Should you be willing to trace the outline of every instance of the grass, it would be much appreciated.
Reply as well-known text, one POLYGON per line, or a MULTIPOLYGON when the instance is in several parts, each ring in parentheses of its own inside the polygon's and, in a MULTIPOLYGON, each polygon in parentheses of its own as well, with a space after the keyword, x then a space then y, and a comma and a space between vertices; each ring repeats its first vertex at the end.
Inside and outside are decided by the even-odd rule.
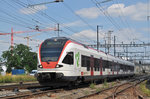
POLYGON ((100 92, 102 89, 103 88, 98 88, 97 87, 96 92, 100 92))
POLYGON ((95 83, 91 83, 90 86, 91 89, 95 89, 95 83))
POLYGON ((141 91, 148 96, 150 96, 150 90, 146 88, 146 82, 148 81, 146 81, 142 83, 141 82, 140 87, 141 91))
POLYGON ((89 94, 89 91, 85 90, 87 91, 84 91, 84 94, 87 95, 89 94))
POLYGON ((103 87, 106 88, 110 87, 109 86, 107 82, 107 79, 104 79, 103 87))
POLYGON ((0 74, 0 83, 12 83, 23 82, 36 81, 36 78, 32 76, 26 75, 11 75, 1 76, 0 74))
POLYGON ((112 87, 115 86, 115 82, 112 82, 111 85, 112 87))

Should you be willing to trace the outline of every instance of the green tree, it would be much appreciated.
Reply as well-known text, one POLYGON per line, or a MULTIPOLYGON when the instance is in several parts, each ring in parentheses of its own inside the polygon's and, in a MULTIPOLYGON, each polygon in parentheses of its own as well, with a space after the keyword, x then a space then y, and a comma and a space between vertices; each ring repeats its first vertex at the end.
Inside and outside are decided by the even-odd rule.
POLYGON ((4 51, 2 55, 3 59, 6 61, 7 71, 7 72, 11 72, 12 67, 14 67, 16 69, 24 69, 28 71, 29 72, 31 72, 31 70, 36 69, 37 63, 37 54, 35 52, 31 52, 31 48, 28 47, 28 46, 21 44, 17 45, 15 45, 13 49, 14 50, 11 50, 11 46, 8 50, 9 51, 4 51))
POLYGON ((0 62, 2 62, 2 58, 0 56, 0 62))
POLYGON ((2 60, 1 56, 0 59, 0 76, 2 71, 3 71, 1 66, 2 60))

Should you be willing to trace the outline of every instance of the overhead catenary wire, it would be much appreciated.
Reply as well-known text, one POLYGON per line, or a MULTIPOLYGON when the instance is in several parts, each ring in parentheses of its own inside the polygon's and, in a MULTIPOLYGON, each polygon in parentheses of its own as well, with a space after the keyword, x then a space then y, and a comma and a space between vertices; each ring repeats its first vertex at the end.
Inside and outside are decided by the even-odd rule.
MULTIPOLYGON (((51 17, 42 11, 39 11, 39 13, 40 15, 45 17, 53 22, 58 23, 60 23, 61 26, 74 33, 78 33, 78 32, 74 30, 67 26, 62 26, 64 25, 60 22, 59 22, 55 19, 51 17)), ((28 5, 20 1, 19 2, 23 3, 21 5, 24 7, 28 6, 28 5)), ((84 37, 89 40, 91 39, 86 37, 84 37)), ((94 42, 96 41, 92 40, 90 40, 94 42)), ((17 3, 18 3, 18 2, 17 1, 17 3)), ((83 35, 82 34, 82 36, 83 36, 83 35)))
MULTIPOLYGON (((124 15, 122 9, 119 4, 119 2, 116 3, 119 8, 120 11, 119 12, 118 10, 119 14, 118 16, 121 21, 121 24, 128 27, 127 32, 128 30, 128 33, 132 34, 131 31, 132 31, 130 27, 127 22, 127 20, 125 20, 124 15), (129 30, 130 28, 130 32, 129 30)), ((131 39, 128 34, 128 39, 131 40, 131 39)), ((114 0, 113 3, 115 4, 114 0)), ((116 1, 117 1, 118 0, 116 0, 116 1)))
MULTIPOLYGON (((6 14, 8 16, 7 18, 6 17, 5 18, 3 17, 3 20, 1 21, 6 20, 7 22, 6 23, 10 23, 10 22, 15 23, 15 25, 19 25, 23 27, 25 27, 28 28, 29 26, 26 25, 32 25, 33 26, 34 24, 31 24, 30 20, 25 19, 23 17, 16 16, 14 13, 11 13, 10 11, 7 11, 7 9, 5 9, 4 11, 1 9, 2 10, 2 13, 6 14), (9 22, 9 21, 11 21, 9 22), (17 23, 18 22, 18 23, 17 23), (28 23, 27 22, 28 22, 28 23)), ((9 4, 5 0, 5 3, 9 4)), ((11 5, 7 6, 10 7, 11 5)), ((4 8, 3 8, 4 9, 4 8)), ((12 9, 12 8, 11 8, 12 9)), ((5 22, 5 21, 4 21, 5 22)))
MULTIPOLYGON (((135 37, 136 40, 137 38, 135 34, 134 34, 132 30, 131 25, 129 25, 128 21, 125 17, 124 12, 123 13, 122 9, 119 4, 118 0, 116 0, 117 4, 120 9, 119 8, 120 12, 121 16, 120 16, 123 23, 129 28, 128 32, 135 37), (124 17, 121 17, 122 16, 124 17)), ((114 2, 114 1, 113 0, 113 2, 114 2)), ((133 24, 132 23, 132 25, 133 25, 133 24)))
MULTIPOLYGON (((8 20, 6 20, 5 19, 1 21, 3 21, 6 22, 7 21, 7 23, 14 23, 20 26, 23 26, 30 29, 33 29, 33 28, 29 27, 26 26, 27 23, 22 25, 22 23, 25 23, 23 21, 19 23, 16 23, 16 21, 14 22, 12 21, 12 18, 11 21, 8 20), (5 20, 5 21, 4 20, 5 20)), ((15 15, 13 15, 13 18, 16 18, 17 19, 18 17, 17 16, 15 17, 15 15)), ((28 21, 30 23, 31 23, 30 20, 27 20, 26 22, 28 21)), ((14 8, 12 5, 9 5, 14 8)), ((7 13, 7 15, 10 15, 7 13)), ((24 19, 24 18, 21 18, 21 19, 24 19)), ((8 3, 7 1, 6 3, 8 3)), ((12 15, 10 17, 12 17, 12 15)), ((8 19, 8 18, 7 18, 8 19)))
MULTIPOLYGON (((29 17, 29 19, 27 19, 26 17, 21 17, 21 19, 25 20, 26 22, 31 23, 32 20, 32 24, 34 22, 34 23, 39 23, 39 24, 42 24, 42 26, 46 24, 40 23, 37 19, 35 19, 35 16, 30 15, 26 14, 27 17, 29 17), (30 19, 30 20, 29 20, 30 19)), ((5 1, 5 3, 9 4, 13 8, 17 10, 18 10, 16 7, 16 6, 13 6, 12 4, 10 4, 10 2, 7 2, 5 1)), ((42 19, 40 17, 36 16, 37 18, 42 19)), ((17 17, 20 17, 20 16, 17 16, 17 17)), ((13 1, 16 2, 13 0, 12 3, 13 1)), ((35 24, 33 24, 34 26, 35 24)), ((18 2, 17 2, 18 3, 18 2)))
MULTIPOLYGON (((15 2, 17 3, 24 7, 25 7, 23 3, 22 5, 23 2, 15 2)), ((75 31, 73 31, 68 27, 64 27, 73 32, 75 31)), ((56 20, 51 18, 53 22, 54 20, 56 24, 57 21, 56 20)), ((32 10, 32 9, 31 8, 31 10, 32 10)), ((50 18, 50 17, 49 16, 49 18, 50 18)), ((62 24, 62 26, 63 26, 63 25, 62 24)))
MULTIPOLYGON (((97 1, 95 0, 96 3, 95 3, 98 7, 100 7, 99 10, 101 10, 101 12, 104 12, 103 14, 106 16, 108 15, 108 17, 109 17, 109 13, 107 11, 104 12, 104 10, 103 7, 100 5, 100 3, 97 3, 97 1), (98 6, 99 5, 99 6, 98 6), (103 10, 103 11, 102 10, 103 10), (105 12, 106 12, 106 13, 105 12), (105 14, 106 14, 106 15, 105 14)), ((132 29, 130 27, 128 23, 126 23, 127 24, 123 23, 123 20, 119 14, 119 17, 124 25, 124 24, 128 26, 130 30, 132 29)), ((127 30, 129 34, 129 33, 135 37, 134 34, 131 31, 127 30)), ((128 36, 128 39, 131 40, 131 37, 128 36)), ((121 29, 121 27, 118 28, 119 31, 121 29), (120 29, 119 28, 120 28, 120 29)), ((111 23, 114 22, 113 20, 112 21, 110 20, 111 23)), ((114 24, 115 26, 119 26, 119 25, 116 25, 114 24)), ((123 11, 120 8, 121 12, 123 11)), ((94 0, 93 0, 94 1, 94 0)), ((113 1, 114 2, 114 1, 113 1)), ((118 5, 119 6, 119 5, 118 5)), ((109 18, 108 18, 109 19, 109 18)))
POLYGON ((86 24, 87 24, 88 27, 95 31, 97 30, 86 21, 84 19, 74 12, 72 8, 64 2, 63 1, 63 5, 76 16, 83 22, 86 24))
POLYGON ((32 25, 34 24, 28 23, 27 23, 19 17, 15 15, 13 15, 7 12, 2 9, 0 9, 0 12, 5 14, 6 15, 10 17, 14 20, 19 21, 26 25, 27 24, 32 25))
POLYGON ((99 10, 99 11, 103 13, 113 26, 118 30, 122 29, 120 27, 116 22, 109 14, 108 12, 104 10, 105 9, 101 6, 100 2, 99 4, 97 0, 91 0, 96 6, 99 10))
MULTIPOLYGON (((16 24, 21 26, 25 26, 25 28, 27 24, 21 25, 23 24, 20 24, 25 22, 21 22, 19 23, 14 23, 16 24)), ((31 29, 33 28, 30 27, 26 27, 31 29)), ((7 21, 7 23, 11 23, 11 22, 7 21)), ((15 18, 15 17, 14 16, 14 18, 15 18)), ((23 18, 22 17, 22 19, 23 19, 23 18)), ((28 21, 29 21, 29 20, 28 19, 28 21)), ((15 22, 12 22, 13 23, 15 22)), ((69 29, 69 28, 68 27, 68 29, 69 29)))
MULTIPOLYGON (((35 19, 35 20, 33 19, 33 21, 35 21, 36 23, 38 23, 42 25, 43 21, 38 21, 35 19)), ((41 16, 39 16, 39 13, 38 13, 37 18, 38 16, 40 17, 42 16, 40 13, 41 16)), ((61 24, 61 26, 64 26, 65 27, 65 25, 64 24, 61 24)), ((43 16, 43 18, 47 18, 47 17, 43 16)), ((31 3, 31 1, 30 2, 28 2, 28 4, 31 3)), ((74 32, 79 32, 75 30, 74 32)), ((14 0, 18 2, 18 0, 14 0)), ((59 23, 58 20, 55 19, 59 23)), ((72 28, 69 27, 71 29, 72 32, 72 28)), ((48 16, 51 16, 47 14, 48 16)), ((28 16, 31 16, 31 15, 28 15, 28 16)), ((68 34, 69 36, 70 34, 68 34)), ((22 2, 22 1, 21 1, 22 2)), ((24 5, 24 4, 23 4, 24 5)), ((33 16, 34 17, 34 16, 33 16)), ((18 22, 19 23, 19 22, 18 22)), ((56 23, 56 22, 55 23, 56 23)), ((24 23, 25 24, 25 23, 24 23)), ((26 25, 27 25, 27 24, 26 25)), ((67 29, 68 30, 68 29, 67 29)), ((69 30, 70 31, 70 30, 69 30)), ((67 34, 66 34, 67 35, 67 34)))
MULTIPOLYGON (((81 15, 76 14, 74 10, 68 5, 64 2, 62 2, 65 7, 77 17, 84 23, 91 29, 94 31, 97 31, 95 30, 97 29, 92 26, 85 20, 81 17, 79 16, 81 15)), ((104 35, 104 34, 101 33, 101 35, 105 36, 104 35)), ((95 42, 95 41, 94 40, 94 42, 95 42)))

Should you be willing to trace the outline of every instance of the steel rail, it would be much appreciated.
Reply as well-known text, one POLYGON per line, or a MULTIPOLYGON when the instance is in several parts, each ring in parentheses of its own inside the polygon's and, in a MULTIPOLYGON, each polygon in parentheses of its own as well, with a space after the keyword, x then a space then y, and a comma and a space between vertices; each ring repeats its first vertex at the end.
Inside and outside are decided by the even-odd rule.
MULTIPOLYGON (((119 85, 107 88, 97 92, 89 94, 89 95, 79 97, 78 99, 82 99, 93 96, 97 95, 101 93, 109 90, 115 88, 120 87, 127 84, 131 84, 131 82, 133 82, 137 80, 138 81, 139 80, 141 81, 137 83, 138 84, 141 82, 145 81, 147 78, 148 80, 148 78, 150 75, 147 76, 143 76, 136 78, 132 80, 129 80, 129 81, 119 85), (141 78, 143 80, 140 80, 141 78)), ((115 95, 119 94, 119 92, 116 92, 116 93, 109 96, 104 99, 108 99, 114 96, 115 95)), ((130 85, 130 89, 132 86, 134 85, 130 85)), ((122 92, 121 90, 120 94, 122 92)), ((128 88, 127 87, 127 89, 128 89, 128 88)), ((136 84, 135 84, 135 85, 136 85, 136 84)))
POLYGON ((18 83, 20 84, 7 85, 4 85, 0 86, 0 90, 4 89, 7 90, 11 90, 15 88, 21 89, 31 87, 38 87, 42 86, 38 83, 25 83, 25 84, 22 82, 18 83))
POLYGON ((142 80, 141 80, 138 82, 123 89, 117 92, 116 92, 109 96, 103 99, 108 99, 113 98, 114 99, 116 97, 118 97, 116 96, 130 88, 134 87, 144 81, 147 80, 146 78, 142 80))
POLYGON ((33 91, 21 92, 19 92, 14 95, 9 95, 9 94, 5 96, 0 97, 2 99, 11 99, 24 98, 22 97, 26 98, 40 95, 45 94, 51 92, 51 93, 55 93, 59 91, 62 91, 62 89, 53 89, 52 91, 51 87, 46 87, 48 88, 43 88, 42 90, 38 90, 37 92, 37 90, 33 91))

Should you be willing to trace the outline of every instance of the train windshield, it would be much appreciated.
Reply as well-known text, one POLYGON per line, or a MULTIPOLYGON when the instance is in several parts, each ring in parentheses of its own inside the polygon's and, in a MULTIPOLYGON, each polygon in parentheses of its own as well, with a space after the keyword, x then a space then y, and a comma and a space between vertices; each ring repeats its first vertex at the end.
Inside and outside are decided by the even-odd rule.
POLYGON ((46 42, 45 40, 41 47, 41 61, 44 62, 52 62, 50 61, 54 62, 58 61, 58 59, 60 55, 64 45, 66 41, 58 40, 47 40, 46 42))

